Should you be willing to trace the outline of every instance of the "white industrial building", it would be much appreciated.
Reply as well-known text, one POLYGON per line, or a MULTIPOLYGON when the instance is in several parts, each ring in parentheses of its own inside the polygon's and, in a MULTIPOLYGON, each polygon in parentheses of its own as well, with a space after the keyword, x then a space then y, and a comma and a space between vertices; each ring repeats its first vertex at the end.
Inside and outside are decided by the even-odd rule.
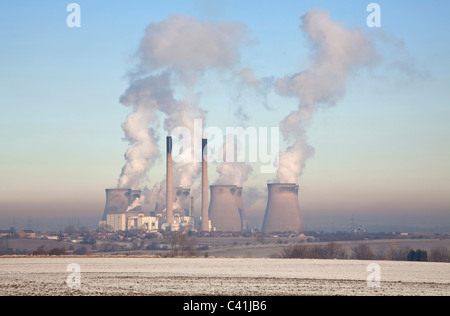
POLYGON ((119 213, 115 214, 107 214, 106 220, 99 221, 99 227, 106 225, 106 228, 114 232, 122 231, 137 230, 143 230, 147 232, 157 231, 159 228, 159 221, 158 217, 147 216, 143 213, 119 213))

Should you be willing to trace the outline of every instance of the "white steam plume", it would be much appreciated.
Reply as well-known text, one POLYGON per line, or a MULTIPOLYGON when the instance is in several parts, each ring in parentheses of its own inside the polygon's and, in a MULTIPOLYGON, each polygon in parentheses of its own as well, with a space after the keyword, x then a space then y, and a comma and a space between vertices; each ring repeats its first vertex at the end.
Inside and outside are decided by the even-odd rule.
POLYGON ((236 185, 240 188, 247 181, 250 175, 254 171, 251 165, 238 159, 239 154, 240 152, 245 153, 245 147, 241 139, 232 135, 227 136, 229 137, 224 137, 224 142, 222 147, 218 155, 223 161, 216 169, 219 176, 214 183, 216 185, 236 185), (227 148, 233 149, 233 157, 228 153, 227 155, 227 148), (231 159, 232 157, 233 161, 227 161, 227 159, 231 159))
POLYGON ((120 102, 124 105, 132 108, 132 112, 128 116, 126 120, 122 125, 126 138, 131 146, 126 152, 125 157, 127 162, 123 168, 118 183, 118 188, 136 188, 140 183, 145 174, 154 164, 160 154, 157 142, 158 138, 155 131, 159 126, 159 121, 157 116, 158 110, 166 105, 171 105, 176 103, 172 96, 168 73, 156 76, 149 76, 143 79, 135 80, 120 99, 120 102))
POLYGON ((313 50, 312 61, 307 69, 291 76, 277 79, 275 86, 276 91, 280 96, 294 97, 299 100, 298 110, 291 113, 279 124, 284 138, 290 145, 288 149, 280 154, 277 181, 283 183, 297 183, 299 177, 302 173, 306 160, 313 155, 314 149, 308 145, 305 133, 311 117, 319 106, 325 107, 334 106, 345 94, 347 81, 359 68, 370 65, 378 59, 374 46, 370 39, 359 29, 348 30, 342 23, 331 20, 328 12, 312 10, 301 17, 302 23, 301 28, 306 35, 313 50))
MULTIPOLYGON (((193 136, 193 123, 196 118, 204 119, 204 112, 199 106, 200 94, 195 92, 198 83, 205 71, 209 70, 230 71, 240 62, 240 48, 248 42, 248 29, 244 24, 233 22, 214 23, 202 21, 183 15, 176 15, 168 18, 159 23, 151 23, 146 29, 137 53, 138 58, 137 69, 130 75, 131 83, 121 99, 121 103, 133 109, 122 126, 130 146, 125 155, 126 161, 117 185, 122 188, 140 186, 145 175, 161 155, 157 145, 159 137, 160 115, 166 116, 163 127, 168 136, 175 127, 181 126, 190 129, 193 136)), ((193 163, 175 163, 174 168, 174 186, 189 187, 201 168, 193 163)))
POLYGON ((267 97, 269 93, 272 89, 274 85, 275 77, 270 76, 259 78, 255 75, 254 68, 246 67, 239 71, 236 75, 238 83, 237 91, 237 95, 234 99, 234 102, 238 104, 235 116, 242 121, 246 121, 250 119, 250 115, 244 111, 244 107, 248 107, 248 102, 255 102, 255 100, 252 100, 245 102, 243 96, 245 92, 250 92, 253 98, 262 102, 263 106, 268 110, 273 110, 269 107, 267 97))
POLYGON ((126 211, 127 212, 131 211, 143 205, 146 199, 147 198, 143 195, 139 196, 141 197, 135 199, 128 207, 126 211))

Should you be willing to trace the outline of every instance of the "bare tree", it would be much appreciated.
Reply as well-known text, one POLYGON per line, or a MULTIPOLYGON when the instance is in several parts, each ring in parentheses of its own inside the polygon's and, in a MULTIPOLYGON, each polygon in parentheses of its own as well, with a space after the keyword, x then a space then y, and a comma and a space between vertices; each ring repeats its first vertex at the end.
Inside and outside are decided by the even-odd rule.
POLYGON ((322 258, 325 259, 342 259, 346 258, 346 252, 342 247, 342 246, 334 242, 331 242, 326 245, 323 248, 322 258))
POLYGON ((33 257, 34 256, 47 255, 47 251, 45 249, 44 245, 41 245, 41 246, 37 248, 37 249, 32 252, 33 257))
POLYGON ((450 262, 450 249, 446 247, 442 246, 437 246, 433 248, 432 248, 430 252, 429 261, 438 262, 450 262))
POLYGON ((319 245, 312 246, 302 245, 294 245, 288 246, 283 248, 281 255, 282 258, 298 258, 321 259, 342 259, 346 258, 346 251, 342 247, 342 246, 334 242, 331 242, 323 246, 319 245))
POLYGON ((405 261, 407 260, 407 256, 409 251, 409 247, 406 247, 398 248, 394 245, 391 245, 391 246, 387 251, 384 257, 384 259, 388 260, 401 261, 405 261))
POLYGON ((364 243, 356 243, 352 248, 352 257, 353 259, 362 260, 371 260, 375 258, 375 255, 373 251, 370 246, 364 243))
POLYGON ((9 247, 8 241, 9 240, 1 238, 3 239, 0 239, 0 253, 6 253, 9 247))
POLYGON ((194 239, 189 239, 187 235, 182 233, 174 232, 173 232, 168 235, 168 241, 171 251, 170 250, 170 255, 171 257, 182 256, 187 254, 190 255, 194 255, 195 253, 194 245, 195 241, 194 239))
POLYGON ((281 255, 282 258, 308 258, 309 256, 309 250, 307 246, 303 245, 290 245, 288 246, 283 248, 281 255))

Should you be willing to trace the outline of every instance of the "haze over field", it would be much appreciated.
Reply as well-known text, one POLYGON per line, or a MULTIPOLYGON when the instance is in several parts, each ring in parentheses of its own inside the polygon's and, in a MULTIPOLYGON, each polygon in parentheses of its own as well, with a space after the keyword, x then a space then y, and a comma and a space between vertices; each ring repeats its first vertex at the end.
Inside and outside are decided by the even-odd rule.
MULTIPOLYGON (((433 230, 450 231, 450 107, 450 70, 448 34, 450 23, 445 14, 450 8, 447 2, 380 1, 382 28, 369 28, 366 23, 368 3, 357 1, 305 1, 169 0, 156 4, 145 1, 121 3, 78 1, 82 9, 82 28, 67 28, 65 4, 29 2, 26 6, 13 2, 0 3, 1 86, 0 145, 0 230, 15 226, 42 230, 74 224, 95 227, 103 212, 106 187, 126 187, 147 188, 147 198, 155 199, 163 195, 165 136, 180 125, 193 131, 193 119, 201 118, 205 127, 280 127, 280 156, 278 173, 262 174, 258 163, 210 164, 210 184, 234 181, 243 185, 247 216, 250 226, 261 225, 266 204, 268 182, 297 182, 300 187, 300 204, 307 229, 348 230, 352 220, 373 230, 433 230)), ((191 186, 195 197, 196 215, 200 213, 199 184, 200 164, 174 164, 174 186, 191 186)))

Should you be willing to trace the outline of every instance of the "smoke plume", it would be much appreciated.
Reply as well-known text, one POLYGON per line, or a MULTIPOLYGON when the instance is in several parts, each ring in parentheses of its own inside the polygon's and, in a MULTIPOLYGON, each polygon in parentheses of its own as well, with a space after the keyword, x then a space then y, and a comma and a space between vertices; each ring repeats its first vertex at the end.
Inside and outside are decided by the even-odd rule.
POLYGON ((246 150, 242 140, 232 135, 224 136, 224 141, 218 156, 223 161, 216 169, 218 176, 217 180, 213 183, 216 185, 236 185, 240 188, 246 182, 253 171, 252 166, 244 161, 244 157, 240 157, 246 150), (227 147, 231 151, 227 153, 227 147), (233 159, 230 162, 229 159, 233 159))
MULTIPOLYGON (((248 42, 248 29, 244 24, 233 22, 215 23, 200 21, 188 16, 176 15, 157 23, 151 23, 146 29, 136 55, 138 59, 136 68, 130 75, 130 85, 119 101, 132 110, 122 127, 130 147, 125 154, 126 163, 118 181, 118 188, 139 187, 146 174, 161 156, 158 144, 160 127, 169 136, 175 127, 187 127, 194 136, 193 123, 196 118, 204 119, 205 111, 199 106, 201 93, 195 92, 199 82, 206 71, 211 70, 225 71, 232 70, 240 62, 240 48, 248 42), (160 119, 165 119, 162 125, 160 119)), ((174 163, 174 186, 189 187, 201 169, 198 163, 174 163)), ((194 153, 183 153, 189 155, 194 153)))
POLYGON ((139 196, 141 197, 135 199, 128 207, 126 211, 127 212, 131 211, 135 209, 144 204, 144 203, 146 199, 144 195, 139 196))
POLYGON ((292 112, 280 122, 281 131, 285 140, 291 146, 284 152, 280 153, 277 181, 283 183, 297 183, 299 177, 302 173, 306 160, 314 154, 314 149, 308 144, 305 131, 308 127, 311 118, 318 107, 327 107, 334 106, 345 94, 347 81, 357 70, 373 63, 378 59, 372 41, 359 29, 348 29, 341 23, 331 20, 328 12, 312 10, 301 17, 301 29, 305 33, 313 52, 309 66, 303 71, 276 80, 275 87, 276 91, 279 95, 298 99, 298 110, 292 112))
POLYGON ((173 98, 168 74, 166 73, 161 75, 151 76, 141 79, 135 80, 120 99, 120 102, 124 105, 132 108, 132 112, 128 116, 122 126, 125 136, 128 141, 130 146, 125 155, 126 163, 122 170, 118 183, 118 188, 134 188, 138 186, 146 173, 154 164, 160 156, 160 152, 158 146, 158 137, 156 131, 160 124, 158 118, 158 111, 166 105, 170 107, 177 103, 173 98))
POLYGON ((236 90, 237 94, 233 101, 238 105, 235 114, 236 118, 242 121, 246 121, 250 119, 250 115, 245 112, 244 108, 249 106, 249 101, 243 98, 244 94, 249 94, 252 98, 251 102, 255 102, 255 100, 262 103, 266 110, 273 110, 268 103, 267 97, 269 93, 272 89, 274 85, 275 77, 270 76, 259 78, 256 75, 254 69, 249 67, 245 67, 236 74, 236 77, 238 82, 236 90))

